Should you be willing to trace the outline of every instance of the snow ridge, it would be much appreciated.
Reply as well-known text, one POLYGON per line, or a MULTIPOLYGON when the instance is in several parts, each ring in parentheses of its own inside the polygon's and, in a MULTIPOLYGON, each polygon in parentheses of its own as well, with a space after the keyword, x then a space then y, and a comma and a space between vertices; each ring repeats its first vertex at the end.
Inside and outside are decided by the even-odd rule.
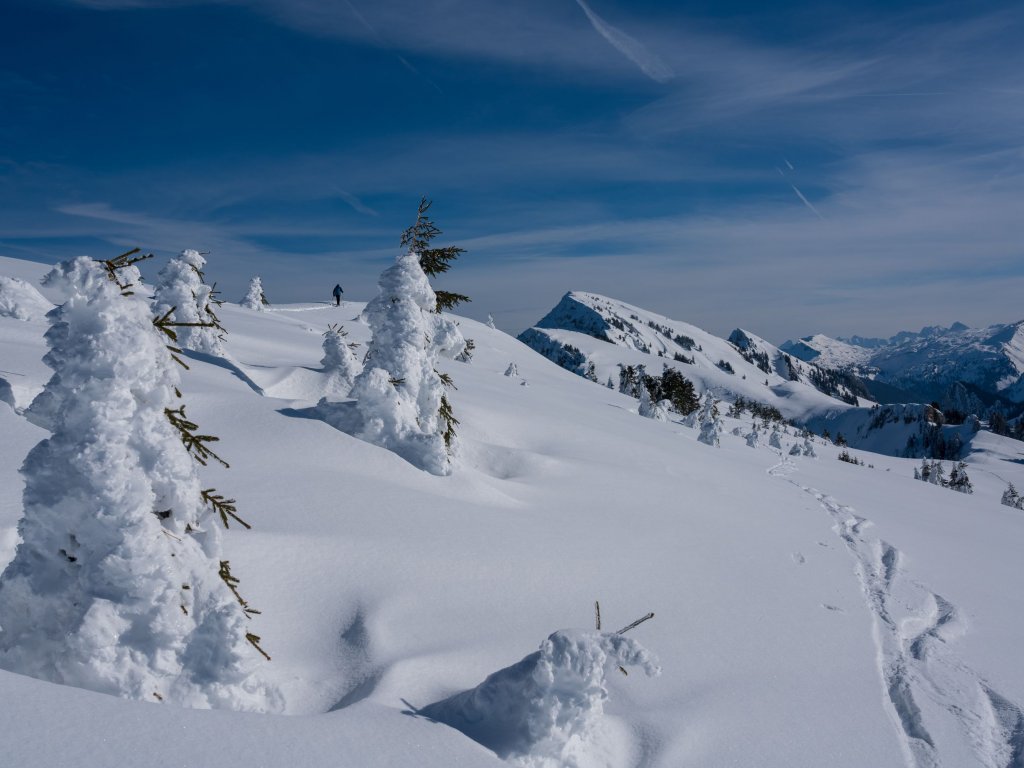
POLYGON ((787 418, 802 419, 809 413, 839 412, 857 403, 857 393, 838 375, 797 359, 752 333, 737 328, 726 341, 700 328, 598 294, 570 291, 533 327, 520 334, 518 339, 560 366, 598 382, 617 381, 622 367, 643 365, 653 375, 660 375, 662 366, 673 368, 693 383, 698 392, 712 392, 716 398, 732 401, 739 397, 776 407, 787 418))

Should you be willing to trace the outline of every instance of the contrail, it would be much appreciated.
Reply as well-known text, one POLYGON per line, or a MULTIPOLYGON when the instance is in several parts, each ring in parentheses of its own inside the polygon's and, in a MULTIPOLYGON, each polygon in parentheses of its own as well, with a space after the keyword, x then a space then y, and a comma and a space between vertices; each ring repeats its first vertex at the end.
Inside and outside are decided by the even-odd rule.
POLYGON ((796 186, 792 184, 789 184, 795 193, 807 208, 813 212, 819 219, 824 220, 824 217, 819 212, 808 200, 796 186))
POLYGON ((379 216, 379 213, 363 203, 359 198, 336 185, 332 185, 339 197, 356 211, 366 215, 379 216))
POLYGON ((576 0, 597 32, 606 39, 609 43, 637 65, 646 75, 656 82, 663 83, 667 82, 674 78, 675 74, 671 68, 659 58, 653 54, 639 41, 606 22, 589 8, 585 0, 576 0))
MULTIPOLYGON (((352 13, 362 25, 366 28, 382 47, 392 49, 391 45, 363 15, 354 5, 350 0, 344 0, 344 1, 352 13)), ((422 79, 440 93, 443 93, 442 89, 430 79, 425 76, 405 58, 396 52, 392 51, 400 63, 413 74, 422 79)))

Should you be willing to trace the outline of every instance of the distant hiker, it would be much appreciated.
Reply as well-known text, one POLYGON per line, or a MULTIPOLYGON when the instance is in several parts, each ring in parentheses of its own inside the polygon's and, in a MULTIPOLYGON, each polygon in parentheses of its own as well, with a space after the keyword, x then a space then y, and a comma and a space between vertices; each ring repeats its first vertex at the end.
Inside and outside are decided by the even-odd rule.
POLYGON ((335 300, 336 306, 340 306, 340 303, 343 292, 341 285, 337 283, 333 290, 332 294, 335 300))

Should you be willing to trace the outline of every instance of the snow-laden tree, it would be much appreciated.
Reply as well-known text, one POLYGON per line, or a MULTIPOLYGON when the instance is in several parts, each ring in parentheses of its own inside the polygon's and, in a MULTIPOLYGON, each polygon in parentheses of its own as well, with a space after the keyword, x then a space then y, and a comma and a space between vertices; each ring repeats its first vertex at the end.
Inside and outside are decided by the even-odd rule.
POLYGON ((641 386, 638 412, 640 416, 658 421, 668 421, 668 415, 667 409, 663 402, 656 402, 652 400, 649 390, 646 386, 641 386))
POLYGON ((496 327, 492 315, 489 313, 487 317, 486 325, 492 329, 496 329, 496 327))
POLYGON ((1001 503, 1006 506, 1020 509, 1024 508, 1024 501, 1014 486, 1011 481, 1002 495, 1001 499, 1001 503))
POLYGON ((812 458, 816 458, 816 452, 809 434, 804 437, 802 449, 802 454, 812 458))
POLYGON ((264 307, 270 304, 266 297, 261 281, 261 277, 257 275, 252 277, 249 283, 246 294, 239 305, 250 310, 262 311, 264 307))
POLYGON ((380 275, 378 295, 368 303, 363 315, 372 332, 364 370, 356 379, 351 394, 357 401, 362 424, 357 436, 393 451, 420 468, 439 475, 451 474, 450 454, 454 447, 456 420, 444 390, 452 380, 436 370, 440 356, 451 357, 466 345, 456 325, 436 312, 436 297, 421 266, 418 254, 410 249, 380 275))
POLYGON ((518 377, 519 374, 517 365, 515 362, 511 362, 506 369, 503 376, 510 377, 518 377))
POLYGON ((684 426, 691 428, 698 428, 702 411, 699 407, 684 416, 681 422, 684 426))
POLYGON ((179 375, 145 301, 124 295, 99 264, 83 257, 57 265, 45 282, 65 291, 69 299, 50 315, 45 361, 54 374, 29 412, 52 433, 30 451, 21 470, 25 480, 23 516, 19 523, 20 545, 0 579, 0 667, 50 681, 140 700, 171 702, 192 707, 272 711, 281 708, 280 695, 260 679, 260 639, 249 631, 248 607, 237 591, 238 583, 222 553, 217 516, 237 518, 231 501, 201 487, 194 458, 216 458, 204 444, 211 439, 196 433, 181 404, 179 375), (192 439, 192 455, 183 441, 192 439))
POLYGON ((772 430, 769 436, 769 446, 778 450, 782 450, 781 433, 776 425, 772 430))
POLYGON ((967 466, 964 461, 960 461, 952 468, 947 484, 948 487, 956 491, 966 494, 974 494, 973 485, 969 478, 967 471, 967 466))
POLYGON ((456 355, 455 359, 460 362, 467 363, 471 362, 475 348, 475 341, 472 339, 466 339, 464 349, 456 355))
POLYGON ((789 455, 794 456, 798 456, 802 453, 800 444, 795 442, 790 446, 789 452, 788 450, 789 455))
POLYGON ((175 322, 178 346, 197 352, 219 356, 224 356, 223 337, 225 331, 214 312, 213 288, 205 283, 203 270, 206 260, 198 251, 188 249, 169 261, 159 273, 153 300, 153 309, 157 317, 167 317, 175 322))
POLYGON ((755 448, 758 447, 760 439, 760 435, 755 425, 745 436, 747 446, 755 448))
POLYGON ((327 394, 342 397, 349 396, 356 377, 362 370, 362 366, 353 351, 359 344, 346 341, 347 333, 340 325, 330 325, 324 334, 323 349, 324 355, 321 361, 323 371, 327 378, 324 389, 327 394))
POLYGON ((723 426, 719 416, 717 405, 710 391, 706 396, 699 418, 700 432, 698 440, 703 443, 718 447, 720 443, 720 438, 723 426))

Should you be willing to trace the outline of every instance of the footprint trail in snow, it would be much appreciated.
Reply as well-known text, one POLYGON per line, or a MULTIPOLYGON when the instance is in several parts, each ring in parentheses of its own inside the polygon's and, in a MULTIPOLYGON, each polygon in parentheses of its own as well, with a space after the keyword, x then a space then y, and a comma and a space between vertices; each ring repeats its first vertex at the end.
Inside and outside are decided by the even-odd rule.
POLYGON ((873 619, 873 632, 886 709, 896 728, 908 768, 979 766, 986 768, 1024 768, 1024 714, 1020 706, 998 693, 987 681, 958 658, 954 641, 967 630, 957 607, 910 576, 903 567, 903 554, 894 546, 871 534, 872 523, 835 499, 790 477, 798 467, 786 457, 767 472, 813 496, 835 522, 833 529, 853 557, 862 592, 873 619))

